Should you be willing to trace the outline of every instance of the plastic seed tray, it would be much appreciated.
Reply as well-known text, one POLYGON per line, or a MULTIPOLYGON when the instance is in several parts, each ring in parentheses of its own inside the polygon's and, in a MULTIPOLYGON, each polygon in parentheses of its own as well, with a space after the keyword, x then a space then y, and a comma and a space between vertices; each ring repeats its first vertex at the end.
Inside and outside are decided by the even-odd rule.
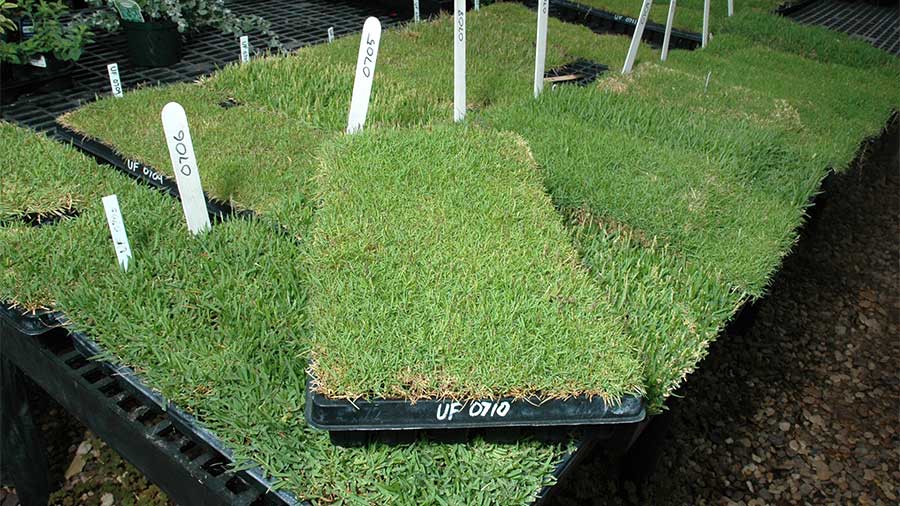
MULTIPOLYGON (((64 329, 65 317, 50 311, 28 316, 6 304, 0 304, 0 343, 3 359, 19 369, 161 488, 178 504, 255 505, 277 506, 307 504, 282 491, 271 490, 273 485, 258 467, 234 472, 227 470, 235 464, 229 451, 217 436, 208 431, 195 419, 151 390, 129 368, 91 359, 102 353, 102 349, 87 336, 64 329)), ((555 468, 554 477, 560 481, 595 447, 609 437, 608 431, 586 432, 575 450, 567 454, 555 468)), ((543 504, 554 492, 551 485, 539 491, 535 506, 543 504)))
POLYGON ((583 397, 543 400, 536 397, 521 399, 507 398, 458 401, 450 399, 426 399, 413 402, 399 399, 348 400, 342 399, 330 399, 311 390, 307 381, 306 419, 311 426, 329 431, 333 443, 342 446, 358 446, 374 440, 391 444, 411 441, 423 436, 435 441, 446 443, 464 442, 474 437, 482 437, 493 442, 513 442, 526 436, 545 441, 562 441, 574 430, 606 425, 623 425, 628 434, 647 417, 641 398, 626 396, 617 404, 606 403, 601 397, 583 397))
POLYGON ((38 317, 27 315, 0 303, 0 347, 3 359, 18 368, 64 407, 145 474, 179 504, 294 505, 300 503, 287 493, 274 490, 259 468, 233 472, 228 470, 233 463, 230 452, 217 437, 205 430, 190 416, 143 385, 130 369, 91 359, 102 350, 86 336, 64 330, 62 315, 47 312, 38 317))
POLYGON ((579 59, 575 61, 549 70, 545 72, 545 82, 551 86, 555 86, 561 84, 574 84, 580 86, 585 86, 595 81, 601 75, 610 69, 607 65, 598 63, 584 59, 579 59))
POLYGON ((809 0, 785 6, 775 11, 800 23, 820 25, 834 30, 841 31, 895 55, 900 55, 900 10, 895 2, 847 2, 836 0, 809 0))
MULTIPOLYGON (((165 175, 153 168, 136 160, 123 158, 107 145, 86 137, 58 124, 51 135, 61 142, 70 144, 98 160, 101 164, 107 164, 128 175, 174 197, 179 198, 179 192, 175 179, 165 175)), ((221 220, 233 215, 240 216, 254 215, 252 211, 236 210, 229 204, 206 196, 207 209, 212 219, 221 220)), ((232 107, 223 103, 223 107, 232 107)))
MULTIPOLYGON (((609 33, 632 35, 638 20, 632 17, 601 10, 566 0, 550 0, 550 15, 564 21, 584 25, 596 33, 604 34, 609 33)), ((692 50, 700 47, 702 40, 702 34, 672 29, 669 49, 679 49, 692 50)), ((663 42, 665 31, 665 26, 648 20, 643 33, 642 40, 656 47, 660 47, 663 42)), ((537 4, 536 0, 519 0, 531 8, 536 8, 537 4)))

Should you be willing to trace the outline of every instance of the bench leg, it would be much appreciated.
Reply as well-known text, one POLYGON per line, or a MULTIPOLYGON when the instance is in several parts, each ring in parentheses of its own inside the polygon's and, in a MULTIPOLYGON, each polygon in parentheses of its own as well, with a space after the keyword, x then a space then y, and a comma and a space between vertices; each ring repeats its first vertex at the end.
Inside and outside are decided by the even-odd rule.
POLYGON ((33 421, 27 399, 25 378, 22 372, 7 359, 0 357, 0 443, 2 443, 2 462, 0 462, 0 474, 15 485, 17 498, 22 506, 47 506, 49 499, 49 487, 48 464, 43 441, 33 421))

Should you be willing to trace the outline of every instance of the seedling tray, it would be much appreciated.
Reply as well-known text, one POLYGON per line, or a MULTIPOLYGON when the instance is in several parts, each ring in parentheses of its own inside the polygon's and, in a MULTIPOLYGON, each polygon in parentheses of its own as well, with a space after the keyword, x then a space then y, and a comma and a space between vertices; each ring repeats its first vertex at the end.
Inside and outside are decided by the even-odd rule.
MULTIPOLYGON (((100 142, 80 134, 58 123, 57 128, 52 137, 64 143, 70 144, 96 159, 103 164, 107 164, 128 175, 176 198, 180 198, 176 181, 153 168, 136 160, 127 159, 116 153, 114 149, 100 142)), ((230 204, 211 198, 205 194, 207 209, 212 219, 221 220, 231 216, 251 216, 255 214, 251 211, 234 209, 230 204)))
POLYGON ((622 425, 635 426, 646 418, 645 404, 640 397, 624 396, 618 404, 608 403, 600 397, 581 396, 565 399, 541 399, 537 397, 518 399, 507 397, 496 399, 457 401, 449 399, 424 399, 413 402, 401 399, 350 400, 329 398, 311 390, 315 378, 309 377, 307 384, 306 419, 312 427, 329 431, 333 443, 340 446, 358 446, 373 441, 395 444, 410 442, 422 437, 444 443, 462 443, 478 436, 493 442, 513 442, 526 437, 547 441, 561 441, 575 430, 607 425, 622 425))
MULTIPOLYGON (((566 0, 550 0, 550 15, 564 21, 583 25, 600 34, 612 33, 632 35, 638 20, 632 17, 601 10, 566 0)), ((700 47, 702 42, 702 34, 678 30, 673 28, 671 34, 669 49, 677 49, 692 50, 700 47)), ((661 47, 665 33, 665 26, 648 20, 641 39, 656 47, 661 47)), ((520 0, 531 8, 536 8, 537 2, 533 0, 520 0)))
MULTIPOLYGON (((0 342, 3 358, 19 369, 161 488, 178 504, 230 504, 279 506, 309 504, 299 501, 287 492, 273 490, 273 484, 258 467, 233 472, 226 469, 235 464, 231 453, 217 436, 207 430, 195 419, 148 388, 129 368, 94 359, 104 351, 85 334, 70 332, 64 327, 65 317, 61 313, 49 311, 28 315, 8 304, 0 303, 0 342)), ((564 456, 553 472, 556 481, 563 479, 607 434, 603 432, 586 432, 575 449, 564 456)), ((533 505, 540 506, 553 492, 553 486, 544 486, 533 505)))

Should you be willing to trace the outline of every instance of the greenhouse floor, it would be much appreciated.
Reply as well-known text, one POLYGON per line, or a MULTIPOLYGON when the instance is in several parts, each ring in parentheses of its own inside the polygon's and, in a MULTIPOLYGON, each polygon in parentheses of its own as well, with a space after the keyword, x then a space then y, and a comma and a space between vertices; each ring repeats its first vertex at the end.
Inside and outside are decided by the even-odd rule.
POLYGON ((818 0, 805 5, 788 15, 800 23, 821 25, 834 30, 845 32, 874 46, 900 56, 900 7, 896 2, 892 5, 875 5, 865 2, 849 2, 838 0, 818 0))
MULTIPOLYGON (((900 491, 900 457, 894 450, 900 442, 895 416, 900 406, 900 387, 896 375, 896 358, 900 352, 900 311, 897 282, 900 259, 896 238, 900 227, 900 180, 896 126, 886 143, 860 168, 834 182, 819 213, 774 283, 749 329, 722 337, 712 345, 709 355, 672 405, 672 428, 653 479, 645 488, 617 481, 610 456, 599 452, 562 484, 554 505, 625 504, 711 504, 748 505, 804 503, 821 504, 895 504, 900 491)), ((39 424, 47 437, 55 490, 50 504, 135 504, 159 506, 172 504, 166 496, 102 442, 40 392, 34 404, 39 424)), ((0 489, 0 505, 17 505, 13 490, 0 489)))
MULTIPOLYGON (((117 63, 125 90, 144 85, 192 81, 238 59, 240 54, 238 42, 230 35, 224 35, 216 31, 206 31, 190 37, 184 44, 182 60, 174 66, 162 68, 133 68, 125 53, 125 38, 121 33, 96 37, 96 42, 85 48, 85 54, 75 64, 71 78, 71 86, 63 85, 62 89, 25 95, 13 103, 2 106, 2 119, 41 131, 51 131, 55 126, 55 118, 94 99, 96 94, 109 94, 109 81, 106 64, 117 63)), ((228 6, 238 14, 257 14, 269 20, 285 49, 291 51, 303 46, 327 41, 327 29, 333 26, 336 37, 360 31, 366 16, 377 16, 385 27, 402 22, 404 18, 375 4, 368 5, 350 0, 234 0, 228 6)), ((263 39, 250 36, 251 51, 265 49, 263 39)))

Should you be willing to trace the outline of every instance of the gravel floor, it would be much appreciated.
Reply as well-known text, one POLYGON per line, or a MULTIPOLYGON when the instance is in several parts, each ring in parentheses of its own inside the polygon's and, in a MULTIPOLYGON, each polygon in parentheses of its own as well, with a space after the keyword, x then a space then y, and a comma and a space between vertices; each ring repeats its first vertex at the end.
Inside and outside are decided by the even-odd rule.
MULTIPOLYGON (((582 465, 567 482, 560 484, 552 505, 626 504, 719 505, 810 504, 897 504, 900 496, 900 363, 900 160, 896 121, 890 134, 871 151, 859 169, 833 181, 803 237, 774 282, 768 297, 755 307, 751 325, 733 329, 713 344, 707 357, 671 406, 671 431, 656 431, 663 450, 651 480, 634 480, 646 468, 620 473, 621 458, 599 452, 582 465)), ((38 395, 35 407, 47 438, 54 480, 59 488, 50 502, 63 505, 169 504, 163 493, 48 399, 38 395), (84 468, 64 478, 80 448, 84 468)), ((0 488, 0 506, 15 506, 14 491, 0 488)))

